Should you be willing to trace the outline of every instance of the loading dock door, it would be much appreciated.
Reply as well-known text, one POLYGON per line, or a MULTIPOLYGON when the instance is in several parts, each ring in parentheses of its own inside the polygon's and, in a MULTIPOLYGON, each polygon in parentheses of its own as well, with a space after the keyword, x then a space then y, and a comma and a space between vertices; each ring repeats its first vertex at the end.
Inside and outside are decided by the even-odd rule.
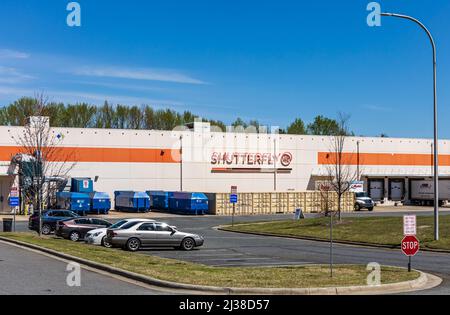
POLYGON ((381 180, 372 180, 370 181, 369 192, 370 196, 373 200, 378 201, 382 200, 384 197, 384 182, 381 180))
POLYGON ((402 198, 404 193, 404 183, 402 182, 398 182, 394 181, 392 182, 391 183, 391 189, 390 194, 391 200, 395 201, 399 201, 403 199, 402 198))

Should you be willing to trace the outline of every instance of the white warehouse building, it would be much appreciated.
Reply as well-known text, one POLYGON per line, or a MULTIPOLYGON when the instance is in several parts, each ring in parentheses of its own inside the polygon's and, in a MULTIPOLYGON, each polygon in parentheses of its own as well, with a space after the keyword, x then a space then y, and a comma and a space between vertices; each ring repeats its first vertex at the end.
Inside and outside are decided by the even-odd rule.
MULTIPOLYGON (((237 185, 239 192, 283 192, 315 190, 317 182, 323 181, 327 176, 327 167, 332 138, 324 136, 213 132, 206 123, 196 123, 192 129, 179 131, 96 129, 52 128, 51 135, 58 139, 59 155, 56 162, 65 161, 73 166, 68 175, 72 177, 85 177, 96 178, 95 190, 109 193, 112 198, 115 190, 132 190, 139 191, 156 190, 202 192, 208 193, 229 192, 232 185, 237 185)), ((352 168, 359 169, 360 178, 364 183, 364 188, 374 200, 385 202, 389 200, 409 202, 411 181, 430 179, 433 174, 432 140, 424 139, 349 137, 346 141, 344 151, 352 168)), ((0 213, 9 213, 8 198, 12 186, 17 185, 16 177, 9 171, 12 157, 22 151, 17 139, 24 131, 24 127, 0 126, 0 213)), ((439 144, 440 176, 443 180, 450 176, 450 140, 441 140, 439 144)))

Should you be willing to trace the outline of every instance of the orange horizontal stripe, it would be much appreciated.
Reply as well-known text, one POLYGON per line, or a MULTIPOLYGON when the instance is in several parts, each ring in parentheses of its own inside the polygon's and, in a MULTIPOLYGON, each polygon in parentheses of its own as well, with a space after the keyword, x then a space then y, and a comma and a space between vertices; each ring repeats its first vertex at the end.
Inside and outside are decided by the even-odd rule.
MULTIPOLYGON (((128 162, 137 163, 180 163, 180 154, 179 150, 169 149, 151 149, 129 148, 102 148, 70 147, 59 147, 54 150, 54 154, 49 159, 55 162, 60 162, 64 161, 73 162, 120 162, 124 163, 128 162)), ((0 161, 10 161, 13 156, 24 151, 20 146, 2 146, 0 149, 0 161)))
MULTIPOLYGON (((430 154, 400 154, 378 153, 359 153, 359 165, 372 165, 379 166, 390 165, 413 166, 429 166, 433 165, 433 156, 430 154)), ((336 153, 318 152, 318 164, 321 165, 334 164, 336 153)), ((342 158, 343 164, 352 165, 358 165, 358 158, 356 153, 343 153, 342 158)), ((450 155, 439 155, 439 166, 450 166, 450 155)))

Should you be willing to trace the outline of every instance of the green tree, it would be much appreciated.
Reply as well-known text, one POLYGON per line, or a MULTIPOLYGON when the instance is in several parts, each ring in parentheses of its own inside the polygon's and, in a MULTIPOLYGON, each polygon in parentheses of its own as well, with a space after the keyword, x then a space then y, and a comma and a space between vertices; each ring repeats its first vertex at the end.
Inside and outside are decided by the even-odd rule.
POLYGON ((138 106, 132 106, 132 107, 128 109, 128 128, 133 129, 142 129, 144 126, 144 114, 138 106))
POLYGON ((306 130, 305 125, 302 119, 298 118, 296 118, 287 128, 287 132, 288 134, 292 134, 303 135, 307 133, 306 130))
POLYGON ((153 108, 147 105, 143 107, 143 124, 145 129, 151 130, 156 129, 155 126, 155 112, 153 108))
POLYGON ((116 125, 117 125, 116 120, 116 113, 114 107, 110 105, 107 101, 105 101, 103 106, 98 110, 97 109, 97 113, 95 116, 95 127, 98 128, 117 128, 116 125))
POLYGON ((339 134, 340 127, 337 121, 333 119, 328 118, 321 115, 317 116, 316 116, 313 123, 308 124, 307 129, 307 133, 313 135, 334 135, 339 134))
POLYGON ((22 126, 25 122, 27 117, 32 116, 36 112, 35 109, 37 105, 37 101, 35 98, 23 97, 11 104, 7 107, 4 113, 4 118, 8 125, 15 126, 22 126))

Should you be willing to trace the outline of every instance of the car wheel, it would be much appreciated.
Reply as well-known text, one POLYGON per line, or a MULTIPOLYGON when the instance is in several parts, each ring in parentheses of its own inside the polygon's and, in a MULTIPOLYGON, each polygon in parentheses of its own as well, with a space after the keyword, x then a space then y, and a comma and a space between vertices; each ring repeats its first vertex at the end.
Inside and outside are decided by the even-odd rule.
POLYGON ((46 224, 45 224, 43 225, 42 226, 42 234, 47 235, 49 235, 51 233, 51 229, 50 225, 46 224))
POLYGON ((369 210, 370 212, 374 210, 374 209, 375 208, 372 207, 368 208, 368 212, 369 210))
POLYGON ((107 248, 111 248, 113 246, 106 240, 106 236, 105 236, 102 238, 101 245, 107 248))
POLYGON ((194 239, 188 237, 188 238, 183 239, 182 243, 181 244, 181 249, 186 250, 184 251, 189 251, 193 249, 195 247, 195 243, 194 239))
POLYGON ((132 238, 127 241, 126 248, 130 251, 134 252, 138 250, 139 249, 141 244, 139 239, 135 238, 132 238))
POLYGON ((360 211, 361 210, 361 206, 359 204, 355 204, 354 209, 356 211, 360 211))
POLYGON ((69 239, 74 242, 78 242, 79 241, 81 237, 80 233, 76 231, 72 231, 69 235, 69 239))

